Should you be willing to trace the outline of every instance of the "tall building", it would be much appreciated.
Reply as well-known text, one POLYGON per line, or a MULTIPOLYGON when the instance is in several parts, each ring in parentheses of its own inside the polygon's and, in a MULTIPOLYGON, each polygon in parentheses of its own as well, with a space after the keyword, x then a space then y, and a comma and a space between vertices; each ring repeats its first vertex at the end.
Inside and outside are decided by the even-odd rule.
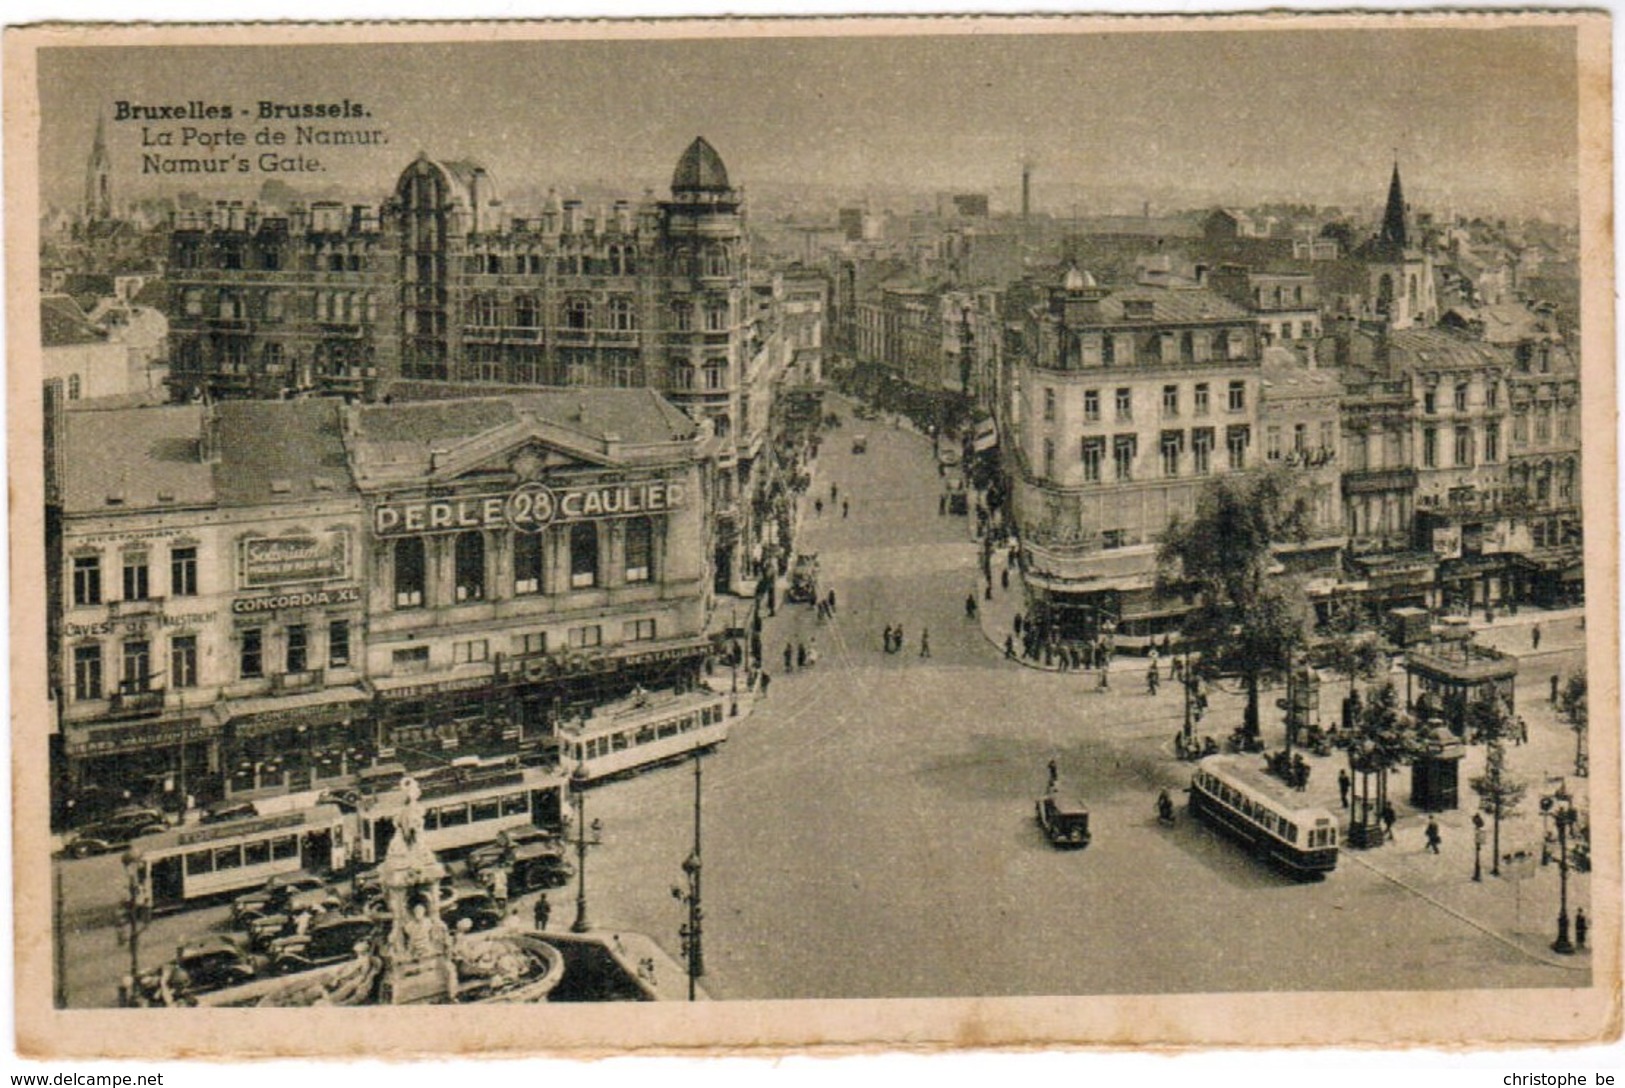
POLYGON ((86 164, 84 195, 82 205, 82 218, 87 223, 106 222, 112 218, 113 210, 110 178, 111 166, 105 140, 104 118, 98 114, 94 139, 86 164))
POLYGON ((1151 636, 1176 626, 1184 607, 1159 600, 1154 588, 1159 538, 1175 516, 1192 515, 1204 477, 1258 467, 1262 463, 1255 440, 1262 387, 1259 337, 1252 315, 1211 291, 1146 288, 1106 289, 1074 266, 1027 317, 1016 357, 1007 360, 1000 425, 1013 514, 1027 587, 1061 633, 1087 636, 1111 621, 1121 637, 1151 636))
POLYGON ((1357 250, 1355 258, 1363 264, 1367 312, 1364 316, 1383 321, 1396 330, 1435 323, 1439 315, 1432 257, 1417 245, 1408 222, 1409 210, 1404 199, 1398 163, 1394 166, 1382 222, 1378 233, 1357 250))
POLYGON ((273 396, 295 389, 372 396, 395 380, 657 389, 723 439, 714 576, 721 587, 744 590, 754 582, 754 503, 767 411, 747 412, 748 404, 766 405, 782 368, 749 297, 750 259, 742 191, 732 186, 723 159, 704 138, 695 138, 675 165, 669 200, 616 201, 605 209, 550 194, 538 216, 507 215, 495 181, 480 164, 418 157, 406 166, 381 208, 317 204, 274 215, 238 205, 218 205, 210 214, 178 219, 172 241, 171 387, 176 395, 273 396))

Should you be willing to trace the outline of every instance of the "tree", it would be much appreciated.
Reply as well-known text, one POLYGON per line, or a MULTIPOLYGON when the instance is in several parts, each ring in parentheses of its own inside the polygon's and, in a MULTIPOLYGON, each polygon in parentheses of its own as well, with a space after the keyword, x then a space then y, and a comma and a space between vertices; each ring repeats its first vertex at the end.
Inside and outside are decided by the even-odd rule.
POLYGON ((1588 686, 1586 669, 1582 667, 1569 675, 1560 691, 1557 706, 1560 716, 1569 723, 1576 736, 1575 759, 1575 775, 1587 775, 1587 765, 1585 742, 1588 735, 1588 686))
POLYGON ((1360 776, 1358 805, 1351 805, 1351 821, 1358 817, 1359 837, 1368 842, 1373 829, 1373 819, 1379 819, 1388 806, 1388 776, 1393 769, 1412 762, 1425 751, 1428 739, 1425 727, 1404 711, 1394 685, 1390 682, 1379 687, 1362 706, 1351 733, 1340 738, 1348 753, 1351 770, 1360 776), (1374 778, 1377 796, 1372 797, 1370 786, 1374 778))
POLYGON ((1353 696, 1358 680, 1374 678, 1386 663, 1386 655, 1366 625, 1365 613, 1352 597, 1337 597, 1329 607, 1327 621, 1324 627, 1326 638, 1322 646, 1330 667, 1349 681, 1349 694, 1353 696))
POLYGON ((1510 774, 1507 767, 1505 740, 1513 727, 1513 718, 1501 695, 1491 688, 1484 688, 1467 705, 1466 714, 1469 737, 1483 741, 1487 744, 1485 772, 1471 779, 1470 786, 1480 798, 1480 811, 1492 817, 1492 875, 1499 875, 1500 852, 1499 847, 1501 822, 1513 813, 1527 789, 1527 784, 1510 774))
POLYGON ((1158 587, 1162 592, 1194 595, 1197 604, 1184 623, 1182 637, 1202 650, 1200 670, 1205 676, 1230 675, 1242 678, 1248 694, 1243 729, 1251 739, 1259 736, 1259 694, 1262 684, 1283 679, 1306 642, 1309 608, 1302 586, 1292 579, 1274 576, 1272 544, 1305 540, 1310 511, 1297 472, 1285 466, 1253 474, 1232 474, 1212 477, 1199 495, 1195 515, 1189 519, 1176 518, 1165 533, 1159 553, 1158 587))

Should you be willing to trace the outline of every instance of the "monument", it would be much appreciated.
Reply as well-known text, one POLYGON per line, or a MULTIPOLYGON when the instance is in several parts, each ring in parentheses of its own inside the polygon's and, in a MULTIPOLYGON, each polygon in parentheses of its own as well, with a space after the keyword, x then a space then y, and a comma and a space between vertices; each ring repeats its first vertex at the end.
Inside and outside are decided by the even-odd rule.
POLYGON ((409 776, 402 780, 402 791, 406 800, 397 819, 395 832, 379 874, 391 922, 383 950, 384 969, 379 998, 383 1004, 442 1003, 456 999, 456 971, 453 963, 451 934, 439 915, 439 889, 446 872, 423 837, 423 812, 420 804, 421 790, 416 780, 409 776))

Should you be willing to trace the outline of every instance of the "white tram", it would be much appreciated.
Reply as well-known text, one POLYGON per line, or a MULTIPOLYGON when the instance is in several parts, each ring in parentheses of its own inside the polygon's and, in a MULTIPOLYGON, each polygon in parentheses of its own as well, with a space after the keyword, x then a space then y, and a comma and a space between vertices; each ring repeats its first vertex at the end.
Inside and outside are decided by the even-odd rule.
POLYGON ((272 877, 301 870, 317 873, 344 868, 347 858, 347 818, 337 806, 323 804, 299 810, 214 824, 190 825, 134 841, 128 855, 143 893, 156 911, 165 911, 261 886, 272 877))
POLYGON ((1335 869, 1338 853, 1338 831, 1333 815, 1324 808, 1303 805, 1285 783, 1265 773, 1258 755, 1233 756, 1221 755, 1202 759, 1193 777, 1190 789, 1191 811, 1247 846, 1258 856, 1302 878, 1317 878, 1335 869))
POLYGON ((709 749, 726 740, 729 723, 728 696, 699 690, 682 694, 638 692, 624 700, 597 708, 591 717, 562 725, 559 730, 560 754, 567 769, 581 768, 587 782, 634 772, 653 765, 680 759, 697 749, 709 749))

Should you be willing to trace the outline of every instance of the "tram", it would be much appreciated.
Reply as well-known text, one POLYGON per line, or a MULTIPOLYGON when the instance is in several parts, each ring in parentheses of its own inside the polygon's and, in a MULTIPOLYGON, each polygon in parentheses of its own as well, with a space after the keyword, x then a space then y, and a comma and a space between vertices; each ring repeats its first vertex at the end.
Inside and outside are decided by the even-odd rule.
POLYGON ((317 872, 342 869, 347 864, 348 818, 337 806, 320 804, 313 807, 215 824, 186 826, 134 841, 128 854, 143 897, 159 913, 262 886, 271 877, 302 870, 317 872))
POLYGON ((1276 865, 1302 879, 1319 879, 1336 867, 1338 853, 1337 825, 1331 813, 1324 808, 1303 806, 1292 798, 1289 787, 1266 774, 1257 756, 1216 756, 1203 759, 1193 775, 1190 791, 1190 811, 1250 848, 1256 857, 1276 865))
MULTIPOLYGON (((417 774, 424 841, 435 853, 457 857, 496 839, 501 832, 527 825, 557 826, 561 818, 560 797, 563 780, 558 774, 504 764, 491 767, 453 768, 451 773, 417 774)), ((356 837, 360 863, 370 865, 384 858, 407 795, 398 787, 360 800, 353 818, 358 822, 356 837)))
POLYGON ((589 782, 635 772, 654 765, 680 759, 697 749, 710 749, 727 739, 729 717, 727 696, 702 690, 678 694, 637 692, 626 699, 598 708, 591 717, 561 725, 559 732, 562 759, 589 782))

